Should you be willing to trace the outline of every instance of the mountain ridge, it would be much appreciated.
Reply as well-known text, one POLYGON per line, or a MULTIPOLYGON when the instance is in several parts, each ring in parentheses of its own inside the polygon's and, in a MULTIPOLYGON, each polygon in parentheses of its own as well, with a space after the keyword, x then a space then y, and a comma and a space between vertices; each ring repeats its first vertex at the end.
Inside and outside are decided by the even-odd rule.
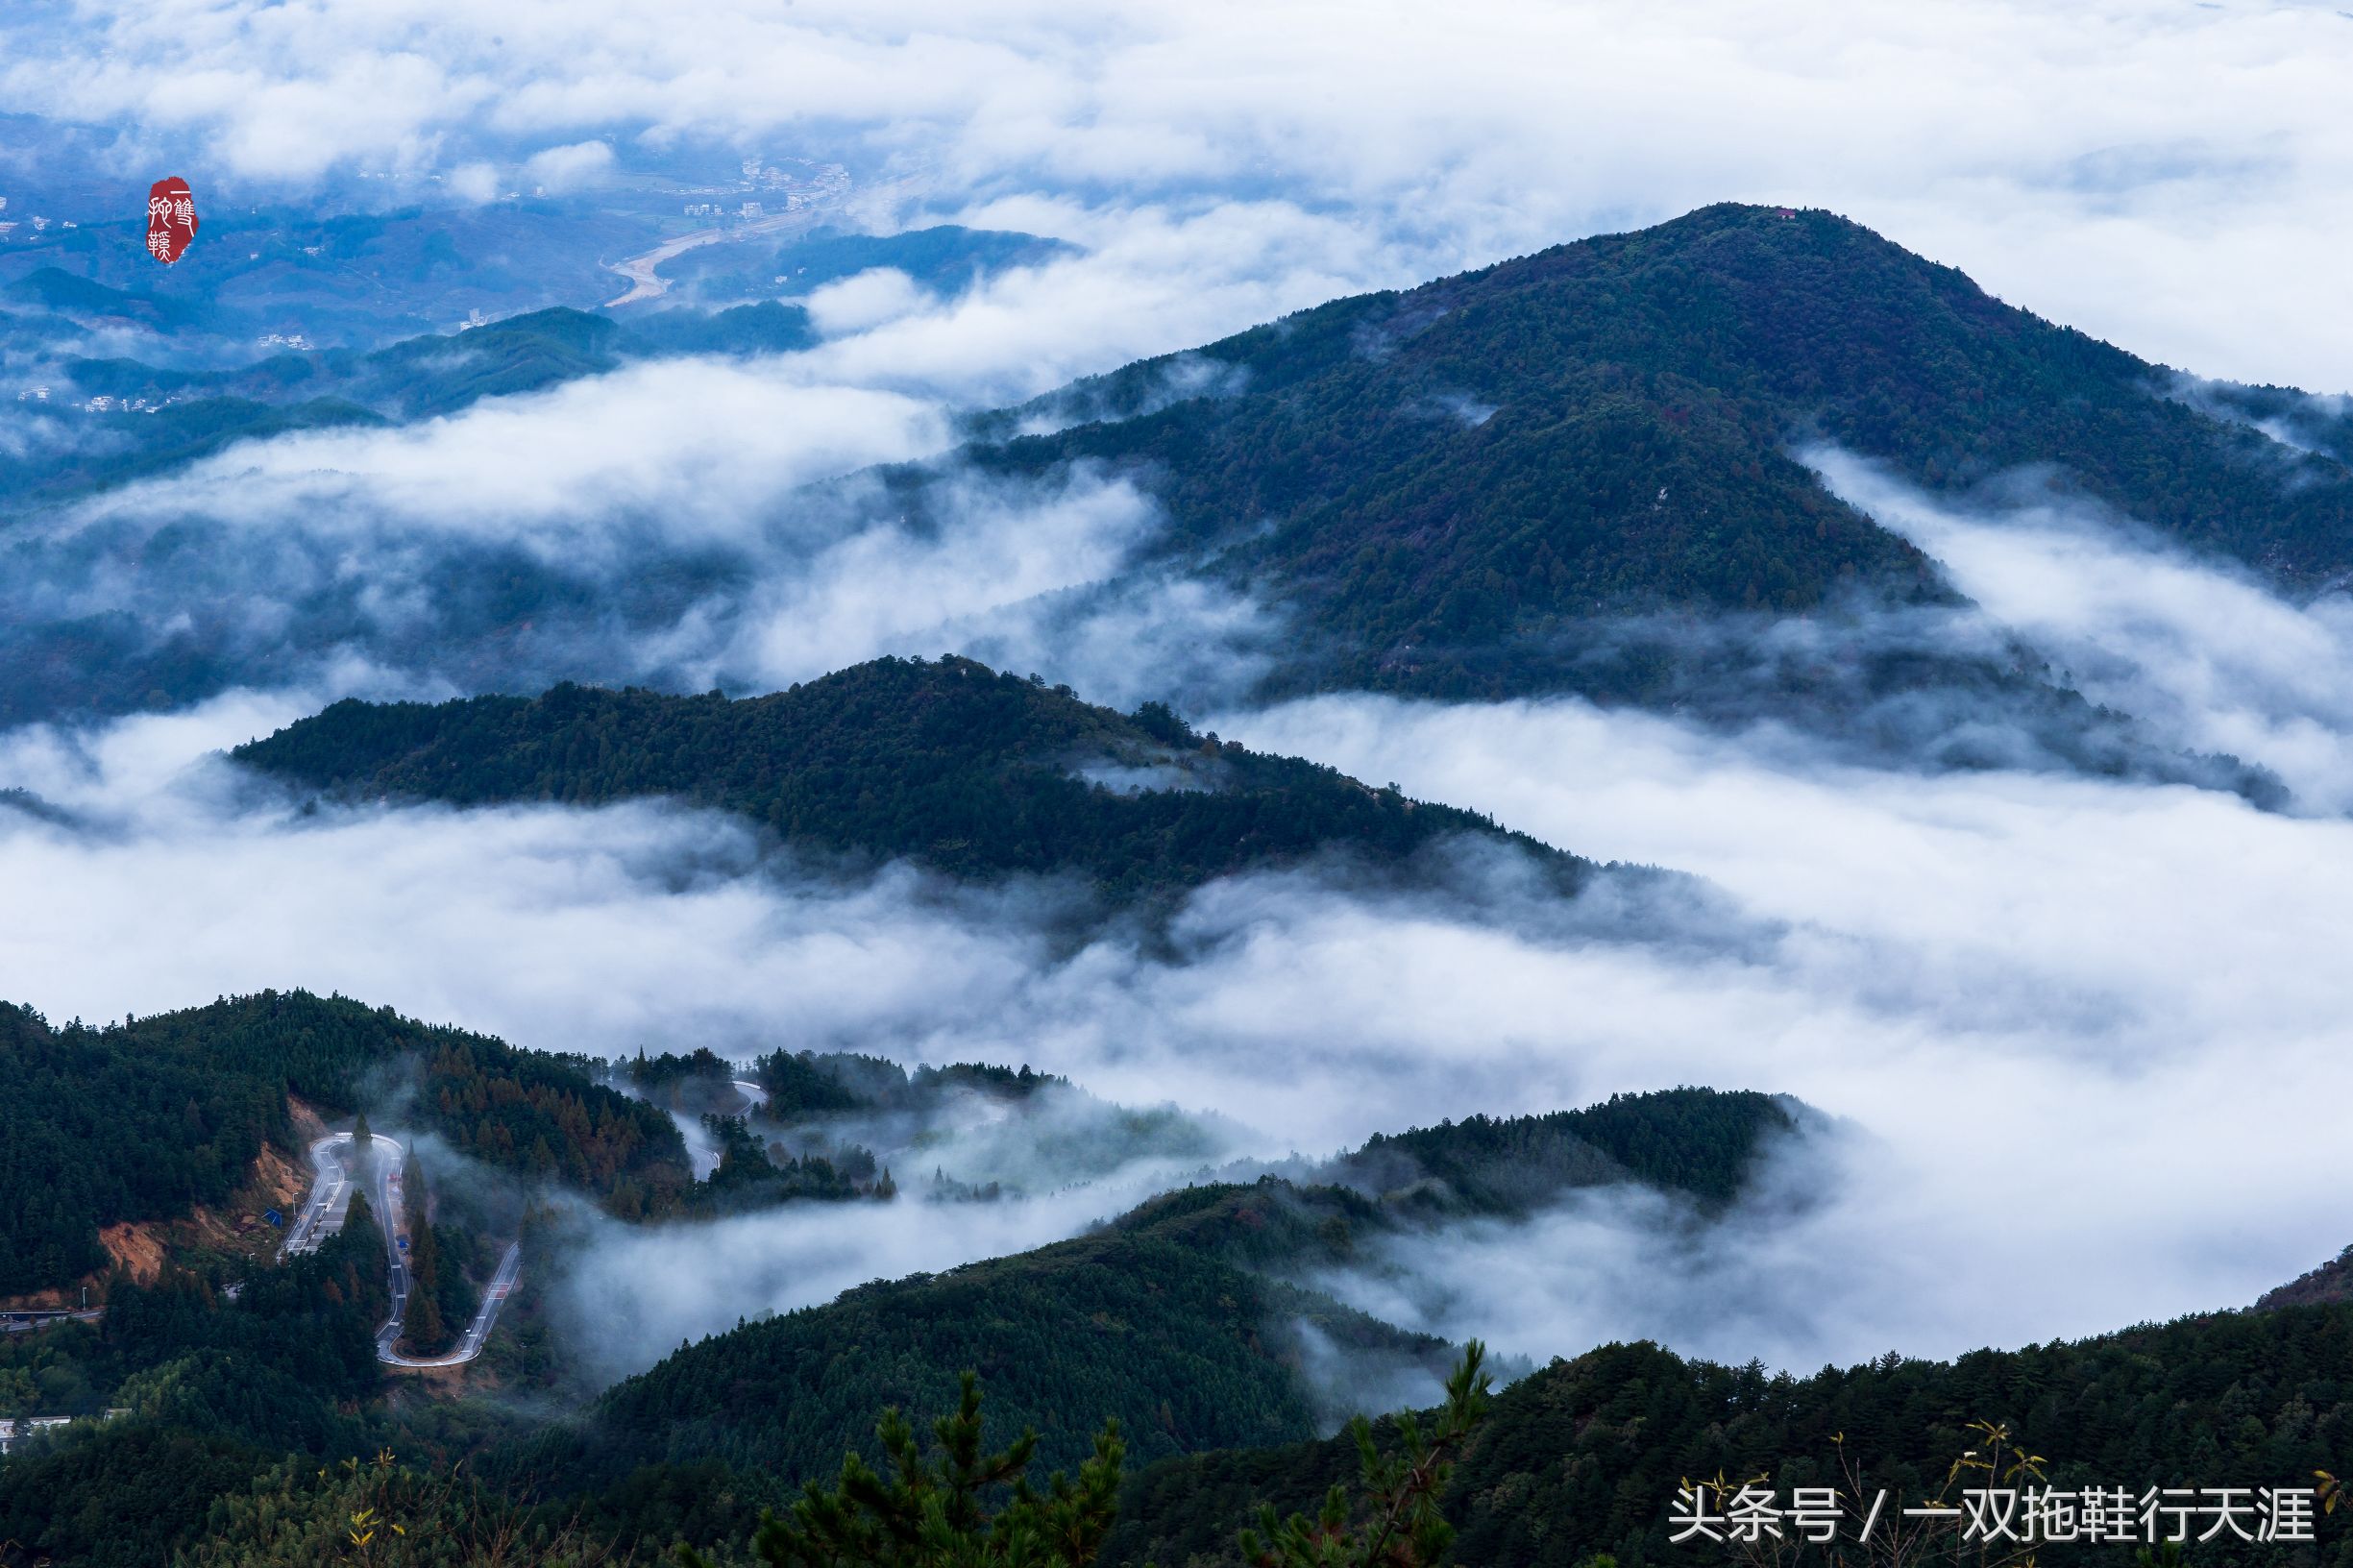
POLYGON ((1455 1351, 1437 1336, 1390 1325, 1313 1286, 1319 1272, 1360 1262, 1386 1237, 1410 1237, 1466 1214, 1526 1218, 1576 1189, 1635 1183, 1703 1207, 1737 1188, 1765 1137, 1800 1131, 1787 1101, 1764 1094, 1687 1089, 1621 1095, 1577 1112, 1448 1124, 1402 1135, 1413 1153, 1368 1143, 1391 1173, 1408 1158, 1455 1182, 1468 1205, 1432 1199, 1425 1183, 1388 1192, 1360 1190, 1363 1165, 1345 1155, 1307 1180, 1212 1181, 1171 1188, 1069 1239, 949 1269, 858 1286, 832 1300, 707 1336, 606 1389, 581 1431, 527 1444, 501 1462, 622 1494, 658 1493, 685 1468, 717 1462, 741 1479, 731 1492, 793 1482, 826 1469, 845 1447, 862 1444, 881 1405, 928 1409, 952 1393, 959 1368, 981 1370, 998 1421, 1038 1430, 1045 1465, 1075 1464, 1106 1414, 1119 1417, 1139 1458, 1306 1437, 1357 1408, 1352 1370, 1434 1386, 1455 1351), (1580 1128, 1601 1139, 1583 1162, 1563 1158, 1580 1128), (1517 1206, 1482 1200, 1514 1192, 1517 1206))
POLYGON ((2151 739, 2132 717, 2095 707, 2016 638, 1985 649, 1945 625, 1972 608, 1924 552, 1827 489, 1792 453, 1824 441, 1879 461, 1910 484, 1957 497, 2029 474, 2046 494, 2140 519, 2191 549, 2256 567, 2292 595, 2316 591, 2353 568, 2353 471, 2323 450, 2297 451, 2257 429, 2290 395, 2181 397, 2175 373, 1992 298, 1968 279, 1834 214, 1723 204, 1647 230, 1589 238, 1408 289, 1334 301, 1191 350, 1139 362, 971 422, 952 462, 896 470, 893 502, 920 508, 936 475, 961 464, 1034 479, 1082 464, 1131 481, 1160 503, 1169 523, 1147 570, 1203 575, 1271 602, 1294 631, 1260 696, 1353 689, 1477 701, 1565 692, 1730 724, 1776 717, 1872 755, 1949 767, 2036 766, 2201 783, 2276 801, 2279 782, 2232 757, 2184 755, 2151 739))
POLYGON ((1375 866, 1404 866, 1447 837, 1470 835, 1529 854, 1566 894, 1600 869, 1466 810, 1413 801, 1299 759, 1265 755, 1194 731, 1164 705, 1148 702, 1131 716, 1085 703, 1072 693, 950 655, 938 661, 881 658, 764 697, 736 699, 560 686, 538 698, 478 698, 433 706, 344 701, 231 752, 234 760, 300 785, 352 794, 396 794, 463 804, 545 800, 580 804, 665 795, 742 812, 787 839, 833 852, 914 857, 961 877, 1078 871, 1116 898, 1167 891, 1251 867, 1293 863, 1329 848, 1350 850, 1375 866))

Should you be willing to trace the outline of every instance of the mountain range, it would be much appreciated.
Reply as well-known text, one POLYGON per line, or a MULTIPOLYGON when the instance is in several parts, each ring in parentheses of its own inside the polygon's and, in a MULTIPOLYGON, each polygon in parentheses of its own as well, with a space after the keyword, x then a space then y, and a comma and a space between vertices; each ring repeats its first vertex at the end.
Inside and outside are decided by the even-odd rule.
MULTIPOLYGON (((0 1562, 294 1564, 358 1539, 355 1475, 422 1475, 404 1502, 534 1542, 583 1526, 635 1560, 728 1542, 867 1439, 881 1409, 937 1414, 977 1369, 1000 1433, 1035 1429, 1042 1466, 1076 1464, 1114 1417, 1135 1460, 1110 1561, 1223 1565, 1259 1502, 1307 1508, 1357 1462, 1338 1418, 1428 1398, 1459 1347, 1343 1299, 1425 1242, 1477 1232, 1539 1242, 1531 1221, 1630 1194, 1660 1236, 1696 1249, 1747 1224, 1768 1162, 1840 1136, 1820 1112, 1777 1094, 1683 1086, 1530 1115, 1468 1116, 1289 1161, 1237 1158, 1220 1119, 1170 1106, 1128 1108, 1015 1062, 884 1061, 776 1038, 748 1065, 655 1041, 632 1062, 546 1052, 340 997, 275 990, 100 1025, 0 1007, 0 1286, 23 1311, 96 1288, 106 1312, 0 1338, 0 1409, 86 1418, 0 1465, 0 1562), (1048 1244, 887 1280, 707 1335, 596 1387, 559 1295, 567 1271, 616 1235, 708 1242, 781 1217, 956 1224, 1046 1195, 1103 1208, 1048 1244), (364 1115, 430 1145, 461 1291, 485 1286, 484 1212, 532 1259, 477 1378, 507 1398, 444 1403, 428 1380, 383 1399, 384 1235, 365 1209, 315 1257, 279 1260, 264 1213, 301 1193, 309 1140, 364 1115), (956 1173, 974 1126, 1037 1157, 1026 1184, 956 1173)), ((1430 703, 1576 697, 1722 726, 1788 723, 1851 758, 1921 769, 2038 767, 2195 785, 2286 805, 2279 780, 2091 702, 2020 640, 1957 635, 1977 612, 1935 558, 1829 488, 1806 456, 1835 449, 1956 508, 2062 504, 2309 600, 2353 572, 2353 415, 2292 389, 2204 383, 1997 301, 1967 280, 1829 212, 1726 205, 1399 291, 1349 298, 960 421, 954 450, 794 489, 759 524, 886 517, 910 539, 945 535, 975 478, 1029 497, 1116 484, 1144 500, 1153 527, 1098 588, 1213 588, 1269 619, 1238 703, 1367 691, 1430 703)), ((0 721, 87 718, 301 678, 346 655, 452 701, 338 701, 229 752, 251 815, 672 806, 731 815, 775 853, 763 869, 850 879, 903 862, 941 884, 1055 890, 1085 938, 1164 958, 1165 917, 1223 879, 1290 872, 1351 895, 1483 896, 1483 871, 1507 867, 1512 919, 1592 907, 1611 937, 1638 932, 1640 900, 1588 897, 1696 883, 1545 843, 1484 815, 1196 729, 1166 692, 1123 710, 965 655, 875 657, 792 684, 737 678, 707 659, 615 671, 603 632, 740 614, 750 568, 717 544, 631 572, 625 606, 565 551, 438 538, 415 605, 386 615, 363 570, 295 571, 281 616, 166 614, 112 592, 236 556, 230 524, 109 517, 99 501, 240 440, 326 428, 407 429, 662 356, 792 353, 819 342, 819 312, 776 301, 634 319, 556 307, 454 334, 223 365, 77 355, 74 384, 118 398, 184 397, 127 434, 25 462, 0 596, 0 721)), ((1805 1376, 1690 1360, 1654 1344, 1565 1345, 1548 1365, 1517 1362, 1446 1498, 1460 1564, 1644 1568, 1694 1561, 1661 1528, 1678 1483, 1713 1474, 1827 1484, 1845 1461, 1913 1497, 1949 1482, 1992 1423, 2033 1444, 2065 1485, 2277 1484, 2344 1469, 2353 1432, 2353 1312, 2343 1257, 2238 1311, 1941 1362, 1888 1357, 1805 1376)), ((200 303, 54 270, 17 281, 8 331, 55 348, 99 320, 179 340, 218 327, 200 303)), ((942 290, 1062 254, 1029 235, 830 237, 795 264, 811 287, 885 263, 942 290)), ((80 820, 0 778, 9 830, 70 839, 80 820)), ((767 256, 706 258, 715 296, 774 264, 767 256)), ((2238 1543, 2198 1542, 2200 1568, 2257 1560, 2238 1543)), ((2349 1561, 2338 1538, 2294 1568, 2349 1561)))
MULTIPOLYGON (((2204 383, 1993 299, 1966 279, 1828 212, 1721 206, 1649 230, 1580 241, 1411 289, 1342 299, 1187 352, 1142 361, 966 424, 962 444, 934 459, 821 482, 783 505, 810 527, 949 531, 973 476, 1049 490, 1081 476, 1126 481, 1150 501, 1158 524, 1111 586, 1195 582, 1262 605, 1279 630, 1261 648, 1256 697, 1363 689, 1456 699, 1571 693, 1723 724, 1788 722, 1869 760, 1930 767, 2034 766, 2192 782, 2279 802, 2279 781, 2234 757, 2187 754, 2132 715, 2097 707, 2026 646, 1982 625, 1936 561, 1827 488, 1802 459, 1832 447, 1958 506, 1998 507, 2029 497, 2126 520, 2299 596, 2321 591, 2346 570, 2353 442, 2335 404, 2288 390, 2204 383)), ((723 624, 740 613, 757 569, 705 544, 607 584, 562 556, 449 535, 424 545, 440 558, 426 625, 390 626, 321 562, 286 578, 286 634, 264 642, 198 604, 61 615, 48 598, 12 617, 0 710, 23 718, 184 700, 239 681, 283 681, 336 649, 365 648, 393 667, 474 689, 542 690, 554 676, 676 686, 685 673, 616 628, 723 624)), ((116 390, 212 392, 127 425, 128 455, 80 455, 18 487, 27 504, 176 465, 231 440, 342 421, 417 421, 668 353, 779 351, 812 341, 798 305, 770 304, 614 320, 563 308, 363 354, 282 355, 229 374, 85 358, 76 375, 116 390)), ((68 558, 43 531, 16 535, 20 577, 86 572, 115 548, 208 580, 227 538, 193 518, 158 534, 127 520, 82 531, 68 558)), ((1024 237, 902 235, 909 266, 1002 264, 1024 237)), ((45 272, 14 286, 49 303, 114 289, 45 272)), ((173 574, 126 579, 168 600, 173 574)))

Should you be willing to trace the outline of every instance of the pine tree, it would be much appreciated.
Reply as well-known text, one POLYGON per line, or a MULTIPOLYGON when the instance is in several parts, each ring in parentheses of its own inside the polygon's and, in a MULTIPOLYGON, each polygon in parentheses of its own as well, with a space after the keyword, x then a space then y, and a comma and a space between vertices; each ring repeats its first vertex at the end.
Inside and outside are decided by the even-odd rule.
POLYGON ((409 1289, 403 1340, 412 1354, 435 1354, 444 1348, 448 1334, 439 1304, 440 1265, 437 1243, 419 1163, 412 1150, 404 1162, 403 1187, 405 1197, 410 1243, 407 1256, 409 1289))
POLYGON ((1257 1528, 1239 1532, 1241 1560, 1251 1568, 1424 1568, 1442 1557, 1455 1533, 1439 1508, 1459 1451, 1486 1411, 1491 1381, 1483 1368, 1484 1345, 1477 1339, 1469 1341, 1447 1384, 1448 1402, 1427 1434, 1412 1411, 1396 1417, 1400 1453, 1383 1455, 1370 1423, 1360 1415, 1349 1428, 1360 1451, 1360 1497, 1352 1499, 1344 1485, 1334 1484, 1315 1519, 1297 1513, 1283 1521, 1271 1504, 1262 1507, 1257 1528))
POLYGON ((351 1280, 353 1290, 346 1299, 366 1303, 375 1313, 389 1312, 388 1280, 380 1262, 384 1237, 364 1192, 354 1192, 342 1230, 329 1244, 348 1244, 348 1250, 365 1261, 365 1275, 355 1273, 351 1280))
MULTIPOLYGON (((751 1542, 757 1560, 778 1568, 1089 1568, 1115 1517, 1124 1449, 1115 1419, 1106 1423, 1075 1482, 1058 1471, 1040 1493, 1024 1476, 1039 1438, 1029 1431, 999 1454, 988 1455, 982 1443, 981 1392, 976 1373, 963 1373, 958 1409, 934 1421, 931 1450, 921 1453, 914 1429, 895 1408, 885 1410, 876 1428, 888 1463, 879 1474, 853 1452, 845 1457, 838 1483, 832 1492, 810 1481, 788 1519, 766 1511, 751 1542), (993 1488, 1010 1486, 1010 1495, 993 1515, 982 1501, 993 1488)), ((676 1552, 681 1568, 709 1568, 708 1560, 682 1544, 676 1552)))
POLYGON ((430 1226, 419 1227, 412 1234, 410 1256, 410 1286, 406 1302, 404 1328, 404 1343, 411 1354, 429 1355, 446 1348, 447 1329, 443 1320, 434 1286, 416 1270, 419 1260, 432 1260, 434 1252, 430 1226))

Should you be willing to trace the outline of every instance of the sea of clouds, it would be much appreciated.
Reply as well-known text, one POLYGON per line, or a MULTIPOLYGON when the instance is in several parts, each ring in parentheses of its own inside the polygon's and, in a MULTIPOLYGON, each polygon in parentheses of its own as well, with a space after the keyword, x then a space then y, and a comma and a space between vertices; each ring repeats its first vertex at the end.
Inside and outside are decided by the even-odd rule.
MULTIPOLYGON (((1591 1195, 1530 1223, 1421 1237, 1326 1286, 1399 1320, 1541 1358, 1625 1335, 1788 1366, 2078 1335, 2249 1298, 2343 1245, 2338 1106, 2353 873, 2353 620, 2026 491, 1932 501, 1836 451, 1807 454, 1827 485, 1930 551, 1979 607, 1974 635, 2016 638, 2175 747, 2232 752, 2289 783, 2288 811, 2200 789, 2001 770, 1929 774, 1867 766, 1772 724, 1709 728, 1567 700, 1453 706, 1354 696, 1247 705, 1283 619, 1238 588, 1126 577, 1160 521, 1130 481, 1082 470, 1035 487, 959 479, 940 516, 899 517, 859 470, 940 453, 960 416, 1320 303, 1731 198, 1833 207, 2045 313, 2200 372, 2340 389, 2353 382, 2353 320, 2335 307, 2353 220, 2341 91, 2353 25, 2326 6, 1836 4, 1802 22, 1739 7, 1262 5, 750 6, 340 0, 287 6, 171 0, 133 11, 44 5, 0 23, 0 83, 12 106, 110 127, 126 172, 165 155, 236 197, 319 190, 359 168, 483 199, 508 173, 591 195, 633 152, 692 139, 850 158, 878 228, 950 220, 1066 238, 1078 250, 941 298, 869 277, 811 301, 824 342, 778 359, 653 363, 393 429, 322 431, 248 445, 15 525, 0 601, 12 625, 105 628, 129 667, 183 639, 243 672, 216 696, 131 719, 29 719, 0 737, 1 849, 0 993, 62 1018, 147 1013, 269 986, 334 990, 552 1050, 865 1048, 905 1060, 1029 1062, 1113 1099, 1222 1116, 1240 1154, 1320 1153, 1438 1116, 1544 1111, 1681 1082, 1790 1092, 1840 1119, 1838 1134, 1777 1156, 1749 1205, 1707 1226, 1628 1193, 1591 1195), (1328 868, 1261 872, 1203 888, 1149 943, 1115 924, 1072 947, 1067 886, 955 887, 905 865, 853 877, 803 864, 729 818, 648 801, 590 810, 331 807, 311 811, 215 754, 343 695, 434 696, 561 677, 779 685, 878 653, 955 650, 1068 682, 1098 701, 1175 695, 1207 728, 1483 812, 1577 853, 1689 871, 1711 890, 1685 911, 1545 908, 1505 864, 1469 855, 1449 896, 1356 887, 1328 868), (546 588, 547 616, 515 631, 466 593, 516 572, 546 588)), ((681 1232, 615 1232, 576 1278, 609 1371, 746 1315, 822 1301, 846 1284, 1032 1245, 1116 1211, 1165 1170, 1003 1206, 796 1211, 681 1232)), ((10 451, 63 440, 52 424, 12 420, 10 451)))
MULTIPOLYGON (((0 736, 0 774, 53 809, 0 812, 0 878, 43 893, 0 911, 1 992, 62 1017, 145 1013, 270 985, 331 989, 551 1049, 862 1048, 906 1060, 1030 1063, 1111 1099, 1221 1115, 1243 1155, 1318 1154, 1439 1116, 1540 1112, 1683 1082, 1795 1093, 1845 1129, 1772 1167, 1752 1206, 1710 1227, 1662 1222, 1649 1199, 1591 1195, 1532 1225, 1450 1232, 1327 1286, 1374 1311, 1540 1357, 1637 1334, 1709 1355, 1795 1366, 2047 1338, 2245 1301, 2341 1246, 2339 1114, 2325 1087, 2341 1053, 2353 826, 2324 795, 2345 729, 2312 693, 2349 676, 2333 605, 2291 607, 2236 576, 2107 535, 2096 551, 2042 515, 1959 517, 1843 469, 1836 482, 1989 584, 2027 562, 2037 611, 2018 624, 2098 655, 2115 691, 2310 785, 2319 808, 2267 813, 2219 792, 1999 771, 1925 775, 1831 761, 1771 725, 1734 734, 1564 699, 1464 706, 1343 696, 1206 715, 1223 733, 1464 806, 1593 858, 1678 868, 1706 882, 1687 919, 1563 921, 1501 863, 1465 860, 1474 897, 1357 888, 1327 868, 1256 873, 1201 889, 1158 942, 1111 926, 1072 948, 1066 886, 957 889, 905 865, 852 878, 804 866, 728 817, 648 802, 591 810, 338 806, 311 812, 212 753, 313 707, 320 693, 236 694, 181 713, 0 736), (2244 648, 2249 612, 2303 639, 2306 655, 2267 682, 2244 648)), ((1041 1241, 1116 1212, 1144 1188, 1116 1181, 995 1210, 903 1202, 885 1216, 785 1213, 682 1235, 618 1235, 590 1276, 602 1325, 633 1324, 616 1369, 751 1311, 820 1302, 846 1284, 1041 1241)))

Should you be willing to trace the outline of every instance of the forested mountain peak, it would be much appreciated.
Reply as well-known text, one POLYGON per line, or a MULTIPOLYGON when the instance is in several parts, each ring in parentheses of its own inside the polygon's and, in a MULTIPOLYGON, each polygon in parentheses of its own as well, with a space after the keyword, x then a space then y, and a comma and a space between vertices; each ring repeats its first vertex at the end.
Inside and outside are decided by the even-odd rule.
POLYGON ((1281 599, 1314 635, 1276 684, 1360 685, 1472 697, 1554 689, 1681 701, 1656 669, 1675 649, 1630 657, 1596 622, 1667 614, 1806 614, 1853 602, 1958 603, 1922 551, 1828 493, 1794 454, 1818 440, 1839 444, 1930 490, 1956 490, 2019 471, 2307 587, 2353 563, 2353 477, 2336 457, 2283 447, 2220 393, 2186 400, 2176 374, 1991 297, 1968 279, 1830 212, 1726 204, 1651 229, 1581 240, 1411 289, 1341 299, 1183 354, 1142 361, 975 424, 977 460, 1017 473, 1091 458, 1128 475, 1167 507, 1171 557, 1208 563, 1281 599))
POLYGON ((1796 1134, 1820 1115, 1788 1096, 1685 1087, 1644 1093, 1621 1093, 1587 1108, 1511 1117, 1479 1115, 1375 1138, 1324 1167, 1323 1178, 1377 1194, 1409 1194, 1423 1203, 1484 1212, 1526 1213, 1572 1187, 1631 1181, 1685 1195, 1712 1208, 1736 1199, 1769 1139, 1796 1134))
POLYGON ((1196 355, 1246 372, 1246 380, 1203 383, 1206 392, 1269 393, 1361 363, 1397 381, 1443 371, 1458 378, 1459 389, 1501 396, 1566 385, 1598 364, 1679 375, 1721 391, 1783 401, 1845 397, 1915 380, 1938 404, 1969 400, 2041 362, 2058 369, 2069 356, 2102 377, 2140 378, 2152 368, 2125 353, 1993 299, 1960 271, 1921 257, 1861 225, 1828 212, 1717 204, 1652 228, 1573 241, 1415 287, 1339 299, 1187 353, 1146 360, 1077 385, 1098 394, 1107 419, 1140 413, 1140 399, 1119 395, 1196 355), (1463 347, 1495 338, 1501 357, 1464 357, 1463 347))
POLYGON ((301 784, 354 795, 403 795, 466 805, 516 801, 597 802, 662 795, 746 813, 787 839, 832 851, 881 857, 913 856, 956 875, 1075 871, 1115 895, 1179 886, 1335 848, 1391 865, 1446 837, 1470 834, 1517 845, 1573 887, 1590 867, 1470 812, 1414 801, 1299 759, 1265 755, 1193 730, 1163 704, 1147 703, 1129 716, 1084 702, 1071 692, 951 656, 938 660, 882 658, 767 696, 741 699, 561 685, 538 698, 488 697, 435 704, 344 701, 233 752, 237 760, 301 784))

